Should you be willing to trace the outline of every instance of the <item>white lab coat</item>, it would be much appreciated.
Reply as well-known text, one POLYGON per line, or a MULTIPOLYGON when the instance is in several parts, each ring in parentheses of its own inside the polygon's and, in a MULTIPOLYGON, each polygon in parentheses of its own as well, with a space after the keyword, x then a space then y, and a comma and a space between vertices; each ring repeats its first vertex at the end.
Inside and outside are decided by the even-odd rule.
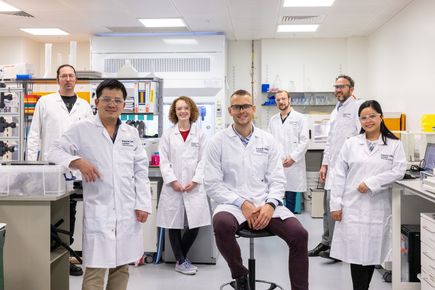
POLYGON ((359 134, 361 127, 358 115, 359 108, 363 101, 364 100, 358 100, 351 96, 344 102, 342 107, 337 111, 338 103, 331 114, 330 125, 330 129, 324 151, 322 165, 328 165, 327 175, 324 189, 331 190, 332 180, 334 176, 334 166, 340 151, 346 139, 359 134))
MULTIPOLYGON (((284 174, 280 152, 275 140, 271 134, 256 127, 246 148, 231 126, 215 134, 209 142, 205 159, 204 185, 208 196, 219 204, 215 209, 214 214, 224 211, 233 214, 240 224, 246 221, 241 209, 233 204, 238 198, 242 198, 251 202, 257 206, 264 205, 267 199, 271 198, 281 201, 284 195, 284 188, 286 181, 284 174)), ((274 212, 273 217, 278 217, 283 219, 294 217, 294 214, 284 206, 278 206, 274 212)))
POLYGON ((112 268, 136 261, 143 255, 144 249, 143 232, 142 234, 143 225, 136 220, 135 210, 140 210, 152 213, 150 186, 148 176, 148 161, 147 156, 136 129, 126 124, 120 124, 115 143, 113 143, 107 131, 102 124, 98 115, 92 120, 85 120, 71 126, 52 146, 48 155, 48 160, 68 167, 72 161, 81 158, 90 161, 99 171, 102 177, 93 182, 83 182, 84 196, 83 245, 83 260, 85 267, 106 268, 112 268))
POLYGON ((387 139, 387 145, 383 144, 381 136, 371 153, 366 142, 365 134, 361 134, 347 140, 344 145, 336 164, 334 178, 331 193, 330 207, 331 211, 342 210, 342 221, 336 223, 332 243, 331 256, 349 263, 365 265, 375 265, 383 263, 390 254, 391 248, 391 184, 404 176, 407 164, 402 144, 399 140, 387 139), (362 181, 371 189, 366 193, 361 193, 356 189, 362 181))
POLYGON ((70 113, 58 92, 43 96, 39 99, 36 105, 35 110, 27 139, 27 153, 26 160, 35 161, 38 159, 38 152, 40 151, 39 160, 47 160, 47 156, 49 148, 54 142, 58 138, 73 124, 83 119, 91 119, 93 115, 90 105, 84 100, 78 97, 70 113))
POLYGON ((283 124, 279 113, 271 117, 269 124, 268 130, 275 138, 278 141, 282 155, 282 160, 289 157, 296 162, 290 167, 284 169, 285 174, 287 181, 285 191, 302 192, 306 191, 307 186, 305 156, 309 144, 308 125, 306 117, 302 114, 292 109, 283 124))
POLYGON ((165 132, 162 137, 159 144, 160 168, 164 183, 160 195, 157 213, 157 226, 167 228, 183 229, 185 225, 185 212, 187 218, 188 228, 195 228, 205 226, 211 224, 211 216, 209 204, 203 187, 204 167, 203 157, 206 144, 205 134, 193 124, 192 125, 186 141, 184 141, 176 124, 165 132), (190 192, 175 192, 169 184, 177 179, 183 187, 192 181, 198 183, 190 192))

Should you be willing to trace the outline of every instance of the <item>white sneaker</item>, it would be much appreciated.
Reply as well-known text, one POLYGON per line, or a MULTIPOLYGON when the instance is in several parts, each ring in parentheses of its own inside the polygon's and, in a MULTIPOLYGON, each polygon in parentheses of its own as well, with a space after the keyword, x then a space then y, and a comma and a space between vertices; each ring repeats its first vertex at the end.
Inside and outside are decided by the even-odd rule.
POLYGON ((192 263, 189 259, 185 258, 187 259, 185 261, 189 263, 192 268, 196 271, 198 271, 198 267, 192 264, 192 263))
POLYGON ((192 264, 191 264, 186 261, 181 264, 180 264, 177 262, 175 266, 175 271, 179 272, 186 275, 195 275, 197 271, 192 267, 192 264))

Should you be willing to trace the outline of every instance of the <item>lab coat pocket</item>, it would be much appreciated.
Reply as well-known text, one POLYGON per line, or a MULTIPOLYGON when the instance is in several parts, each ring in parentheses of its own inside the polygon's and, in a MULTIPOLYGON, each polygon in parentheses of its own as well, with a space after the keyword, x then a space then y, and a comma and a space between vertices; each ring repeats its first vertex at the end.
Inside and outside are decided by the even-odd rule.
POLYGON ((253 156, 252 165, 253 165, 251 168, 252 172, 251 176, 254 177, 256 182, 264 182, 265 174, 267 170, 268 158, 268 154, 263 152, 256 152, 251 156, 253 156))
POLYGON ((140 223, 136 220, 135 210, 129 207, 123 207, 122 212, 122 216, 118 221, 118 233, 121 235, 129 235, 133 234, 137 232, 137 228, 140 227, 140 223))
POLYGON ((92 205, 86 204, 84 210, 84 230, 86 234, 104 234, 107 227, 108 210, 108 206, 98 205, 92 205))
POLYGON ((134 165, 133 167, 135 156, 135 152, 134 148, 123 148, 119 150, 119 163, 121 167, 122 165, 123 174, 125 174, 129 176, 133 175, 133 171, 134 165))

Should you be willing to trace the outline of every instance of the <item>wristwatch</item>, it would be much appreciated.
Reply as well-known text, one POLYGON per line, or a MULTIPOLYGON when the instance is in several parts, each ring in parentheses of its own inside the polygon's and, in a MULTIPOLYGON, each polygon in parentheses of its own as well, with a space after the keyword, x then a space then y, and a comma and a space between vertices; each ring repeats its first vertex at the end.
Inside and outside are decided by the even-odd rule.
POLYGON ((274 210, 276 209, 276 205, 272 202, 267 202, 264 204, 267 204, 271 206, 274 210))

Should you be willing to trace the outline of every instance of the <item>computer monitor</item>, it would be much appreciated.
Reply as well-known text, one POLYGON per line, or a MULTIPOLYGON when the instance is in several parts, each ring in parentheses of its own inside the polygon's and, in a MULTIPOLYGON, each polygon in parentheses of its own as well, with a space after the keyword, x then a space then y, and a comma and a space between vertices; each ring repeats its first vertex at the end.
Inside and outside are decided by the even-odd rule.
POLYGON ((432 171, 435 167, 435 143, 427 143, 427 145, 424 157, 424 161, 422 165, 424 171, 432 171))

